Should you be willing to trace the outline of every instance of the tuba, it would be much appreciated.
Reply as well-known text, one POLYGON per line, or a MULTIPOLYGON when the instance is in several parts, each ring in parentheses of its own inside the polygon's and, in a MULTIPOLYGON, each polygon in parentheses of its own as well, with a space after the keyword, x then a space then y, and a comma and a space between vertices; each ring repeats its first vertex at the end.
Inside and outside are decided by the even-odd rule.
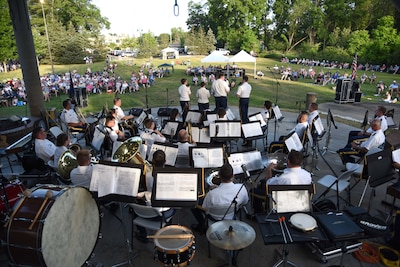
POLYGON ((70 181, 70 174, 72 170, 78 166, 77 158, 76 157, 76 153, 74 150, 68 149, 63 153, 59 159, 58 164, 58 172, 60 176, 61 179, 66 181, 70 181))
POLYGON ((112 156, 112 161, 115 162, 126 163, 131 162, 137 164, 143 165, 147 165, 149 164, 141 155, 139 151, 140 147, 142 143, 142 139, 140 137, 134 136, 124 141, 115 152, 112 156))

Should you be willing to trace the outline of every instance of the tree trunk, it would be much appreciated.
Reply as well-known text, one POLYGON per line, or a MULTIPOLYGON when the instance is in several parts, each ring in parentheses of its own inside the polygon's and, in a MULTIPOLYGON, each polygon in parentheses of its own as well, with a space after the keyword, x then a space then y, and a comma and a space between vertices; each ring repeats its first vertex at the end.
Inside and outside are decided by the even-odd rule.
POLYGON ((27 91, 28 101, 31 116, 40 117, 41 115, 40 111, 45 109, 39 73, 33 39, 27 4, 27 0, 8 0, 8 3, 10 11, 10 15, 13 25, 19 58, 21 65, 23 77, 27 91))

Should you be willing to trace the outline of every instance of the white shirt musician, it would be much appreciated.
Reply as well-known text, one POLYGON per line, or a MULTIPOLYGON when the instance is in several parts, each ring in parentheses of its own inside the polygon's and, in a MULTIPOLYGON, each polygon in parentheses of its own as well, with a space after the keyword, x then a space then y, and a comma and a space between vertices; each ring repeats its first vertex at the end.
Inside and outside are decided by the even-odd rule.
POLYGON ((148 118, 146 119, 145 119, 143 123, 145 127, 145 129, 140 135, 140 136, 147 144, 147 151, 148 155, 150 153, 152 144, 155 142, 165 143, 166 142, 166 138, 157 130, 155 130, 155 124, 153 120, 148 118))
POLYGON ((177 155, 182 157, 186 156, 187 158, 189 155, 189 147, 195 146, 195 144, 191 143, 189 143, 189 135, 185 129, 181 129, 178 134, 178 138, 179 142, 177 143, 178 145, 178 151, 177 155))
POLYGON ((42 159, 45 163, 49 162, 49 160, 53 160, 56 147, 52 142, 47 139, 46 140, 47 134, 47 133, 43 128, 39 127, 38 127, 33 130, 33 136, 35 139, 35 152, 37 156, 38 157, 42 159))
POLYGON ((311 125, 316 117, 319 115, 318 108, 318 104, 316 103, 311 103, 309 106, 308 110, 309 112, 308 120, 308 124, 311 125))
POLYGON ((70 175, 71 181, 74 185, 82 186, 89 189, 91 180, 93 170, 93 166, 90 165, 91 161, 90 151, 86 150, 80 150, 77 154, 78 167, 77 167, 71 171, 70 175))
MULTIPOLYGON (((233 174, 233 170, 231 164, 224 164, 219 171, 219 173, 221 180, 221 184, 216 188, 208 192, 203 202, 202 206, 206 211, 212 207, 219 206, 224 206, 228 207, 232 202, 233 199, 239 191, 236 201, 238 207, 245 205, 249 201, 248 193, 245 187, 240 184, 235 184, 232 182, 233 174)), ((228 213, 224 219, 233 219, 234 215, 233 213, 228 213)), ((222 219, 222 215, 221 218, 214 218, 217 219, 222 219)))
POLYGON ((122 101, 120 98, 115 98, 114 100, 114 104, 113 108, 115 109, 116 113, 116 119, 117 125, 119 122, 120 124, 122 120, 128 120, 134 118, 134 116, 132 115, 125 115, 124 111, 121 109, 122 101))
POLYGON ((67 99, 63 101, 63 105, 64 109, 62 113, 62 118, 61 118, 68 126, 73 127, 85 127, 85 123, 81 121, 80 120, 77 114, 72 108, 72 104, 70 99, 67 99))
POLYGON ((272 177, 272 169, 276 167, 276 164, 271 163, 267 168, 267 184, 274 185, 290 185, 307 184, 311 184, 312 182, 311 174, 307 171, 301 168, 302 161, 303 159, 302 152, 292 150, 288 155, 287 163, 289 168, 285 169, 283 173, 279 176, 272 177))

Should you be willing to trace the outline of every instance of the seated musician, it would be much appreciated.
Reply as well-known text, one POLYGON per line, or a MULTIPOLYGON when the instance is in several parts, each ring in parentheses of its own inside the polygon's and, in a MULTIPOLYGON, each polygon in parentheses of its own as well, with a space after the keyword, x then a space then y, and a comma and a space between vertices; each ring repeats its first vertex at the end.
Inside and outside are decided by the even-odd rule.
POLYGON ((189 134, 185 129, 181 129, 178 134, 178 152, 177 156, 186 157, 190 156, 189 155, 189 147, 197 145, 194 142, 190 143, 189 140, 189 134))
POLYGON ((216 119, 219 120, 228 120, 227 116, 226 115, 226 110, 223 108, 219 108, 217 111, 218 118, 216 119))
MULTIPOLYGON (((265 184, 272 185, 289 185, 312 184, 312 179, 311 174, 307 171, 301 168, 303 157, 303 153, 293 150, 288 153, 287 160, 287 166, 288 166, 280 176, 273 176, 272 171, 277 165, 274 163, 270 163, 266 170, 266 176, 264 181, 261 181, 260 186, 254 190, 254 194, 264 197, 266 193, 266 189, 265 184)), ((262 200, 255 197, 253 200, 253 208, 255 213, 259 213, 263 212, 262 204, 262 200)))
POLYGON ((64 133, 62 133, 58 135, 56 141, 56 149, 54 155, 54 160, 52 164, 53 166, 53 168, 57 168, 59 159, 61 156, 68 148, 67 148, 70 143, 70 139, 68 135, 64 133))
POLYGON ((80 121, 80 120, 77 114, 72 107, 72 103, 70 99, 67 99, 63 101, 63 105, 64 109, 62 113, 62 114, 64 118, 63 119, 68 126, 71 127, 78 129, 84 130, 88 127, 87 126, 84 122, 80 121))
POLYGON ((311 102, 308 108, 309 115, 308 116, 308 124, 311 125, 316 117, 319 115, 318 108, 318 104, 314 102, 312 104, 311 102))
MULTIPOLYGON (((351 131, 349 132, 347 144, 349 144, 353 141, 359 139, 365 139, 371 136, 371 134, 374 132, 371 125, 366 131, 351 131)), ((385 114, 387 109, 383 106, 378 106, 375 112, 375 118, 380 120, 381 122, 381 129, 384 133, 386 131, 388 127, 387 120, 385 114)))
POLYGON ((159 131, 155 129, 155 124, 153 120, 149 118, 146 118, 143 122, 145 129, 141 132, 140 137, 146 142, 148 146, 147 151, 151 151, 151 147, 154 142, 158 142, 165 143, 166 139, 159 131))
MULTIPOLYGON (((309 125, 308 124, 308 112, 306 111, 302 111, 299 115, 297 119, 298 124, 297 122, 296 126, 288 133, 291 134, 292 132, 296 132, 301 141, 302 141, 304 135, 309 125)), ((281 136, 278 141, 271 142, 270 147, 269 153, 273 153, 280 149, 284 146, 284 140, 287 136, 281 136)))
MULTIPOLYGON (((263 118, 266 124, 267 123, 269 122, 267 121, 273 117, 272 105, 272 102, 268 100, 267 100, 264 102, 263 109, 261 112, 263 118)), ((264 132, 264 129, 263 130, 264 132)))
POLYGON ((135 117, 132 115, 125 115, 124 111, 121 108, 122 102, 121 98, 118 98, 118 97, 114 99, 114 104, 113 108, 115 109, 117 116, 116 115, 117 123, 117 124, 122 122, 122 120, 127 120, 132 119, 135 117))
POLYGON ((106 130, 112 142, 125 140, 125 138, 124 133, 119 130, 114 130, 116 123, 115 118, 111 115, 106 116, 105 129, 106 130))
POLYGON ((77 152, 77 160, 78 166, 71 171, 70 175, 71 181, 73 185, 81 186, 89 189, 93 170, 93 166, 91 166, 91 158, 90 151, 85 149, 83 149, 77 152))
MULTIPOLYGON (((216 188, 208 192, 204 199, 203 203, 199 203, 206 213, 212 207, 219 207, 224 206, 228 207, 233 201, 235 196, 237 195, 236 204, 238 208, 246 204, 249 200, 248 193, 245 187, 241 187, 242 185, 233 183, 233 179, 234 175, 232 166, 228 163, 225 163, 220 169, 218 173, 221 179, 221 184, 216 188)), ((199 223, 192 225, 192 229, 198 231, 204 230, 205 222, 205 218, 203 213, 200 208, 196 208, 191 210, 194 216, 199 223)), ((233 219, 234 214, 227 214, 224 219, 233 219)), ((213 218, 219 220, 223 218, 213 218)))
POLYGON ((381 128, 381 120, 379 118, 373 119, 370 124, 371 128, 372 128, 372 132, 367 140, 359 144, 355 140, 348 144, 343 148, 338 150, 337 152, 341 158, 343 164, 350 162, 354 163, 355 161, 353 155, 355 155, 359 157, 363 157, 370 149, 379 147, 384 144, 385 140, 385 136, 381 128))
POLYGON ((35 148, 35 152, 38 158, 42 159, 45 163, 49 162, 49 160, 54 160, 54 155, 56 148, 56 147, 52 142, 47 139, 47 133, 42 127, 38 127, 33 130, 32 136, 35 138, 34 146, 35 148))

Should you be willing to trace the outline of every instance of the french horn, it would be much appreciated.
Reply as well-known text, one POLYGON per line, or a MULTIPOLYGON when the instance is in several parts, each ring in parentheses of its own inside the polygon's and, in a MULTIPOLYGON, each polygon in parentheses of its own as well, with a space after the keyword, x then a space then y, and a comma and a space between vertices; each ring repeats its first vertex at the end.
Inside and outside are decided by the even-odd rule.
POLYGON ((221 183, 221 179, 219 175, 219 169, 210 169, 206 178, 206 183, 210 186, 219 186, 221 183))

